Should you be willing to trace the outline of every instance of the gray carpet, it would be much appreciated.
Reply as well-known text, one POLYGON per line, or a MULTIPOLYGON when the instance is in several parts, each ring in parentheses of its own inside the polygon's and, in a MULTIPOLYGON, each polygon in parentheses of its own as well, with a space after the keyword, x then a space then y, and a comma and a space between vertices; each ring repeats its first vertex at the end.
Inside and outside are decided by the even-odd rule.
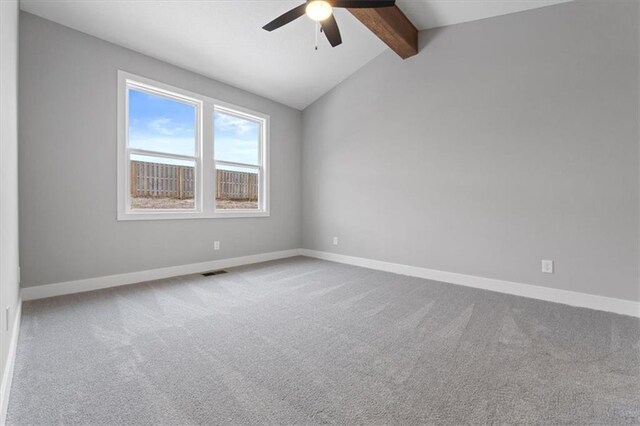
POLYGON ((640 326, 639 319, 533 300, 300 257, 233 269, 227 274, 210 277, 195 275, 25 303, 8 418, 9 425, 44 424, 471 424, 503 423, 534 424, 640 424, 640 326))

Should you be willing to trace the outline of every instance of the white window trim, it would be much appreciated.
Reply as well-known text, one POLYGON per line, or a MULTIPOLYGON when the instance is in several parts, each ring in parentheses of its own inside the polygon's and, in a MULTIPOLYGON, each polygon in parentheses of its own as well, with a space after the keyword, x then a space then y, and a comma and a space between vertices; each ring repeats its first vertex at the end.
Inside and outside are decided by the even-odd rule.
MULTIPOLYGON (((120 70, 118 72, 117 117, 117 221, 142 220, 223 218, 262 217, 270 217, 269 202, 270 198, 269 179, 269 126, 270 116, 265 114, 192 92, 120 70), (163 209, 151 210, 130 210, 130 185, 128 135, 128 92, 127 88, 130 84, 147 91, 159 93, 171 97, 178 95, 178 100, 196 103, 200 106, 196 125, 197 129, 196 152, 196 182, 195 209, 191 210, 163 209), (216 108, 239 116, 246 115, 249 119, 261 121, 262 131, 259 152, 261 160, 259 165, 250 165, 260 170, 259 197, 260 208, 256 210, 247 210, 215 209, 216 163, 214 146, 213 113, 216 108)), ((182 157, 179 155, 153 153, 169 157, 182 157)))

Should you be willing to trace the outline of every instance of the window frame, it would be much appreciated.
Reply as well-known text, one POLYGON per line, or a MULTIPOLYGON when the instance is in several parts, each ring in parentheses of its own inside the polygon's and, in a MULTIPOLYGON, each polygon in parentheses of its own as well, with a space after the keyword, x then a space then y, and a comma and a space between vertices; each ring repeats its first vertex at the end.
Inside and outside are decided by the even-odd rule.
POLYGON ((142 220, 222 218, 269 217, 269 126, 270 116, 262 113, 130 73, 118 69, 117 144, 117 221, 142 220), (242 209, 216 209, 216 167, 214 129, 214 113, 216 109, 261 123, 258 165, 247 165, 259 169, 259 191, 258 196, 259 208, 254 210, 242 209), (130 148, 128 142, 129 120, 129 88, 196 105, 196 157, 130 148), (130 157, 132 152, 142 154, 195 161, 195 176, 194 209, 131 209, 130 174, 130 157))
MULTIPOLYGON (((257 169, 258 173, 258 201, 260 208, 264 197, 263 192, 264 187, 263 182, 265 174, 265 169, 261 161, 264 155, 264 141, 265 137, 264 130, 264 120, 258 118, 252 115, 242 112, 220 105, 215 105, 211 119, 215 123, 214 113, 219 112, 245 120, 257 122, 261 124, 260 139, 258 142, 258 160, 257 164, 243 163, 217 159, 215 157, 215 124, 213 132, 214 162, 213 160, 214 173, 217 179, 217 172, 219 164, 223 166, 250 169, 257 169)), ((239 212, 247 210, 219 209, 216 205, 215 212, 219 213, 228 212, 239 212)), ((214 191, 214 196, 217 196, 217 192, 214 191)), ((217 191, 217 184, 214 189, 217 191)))

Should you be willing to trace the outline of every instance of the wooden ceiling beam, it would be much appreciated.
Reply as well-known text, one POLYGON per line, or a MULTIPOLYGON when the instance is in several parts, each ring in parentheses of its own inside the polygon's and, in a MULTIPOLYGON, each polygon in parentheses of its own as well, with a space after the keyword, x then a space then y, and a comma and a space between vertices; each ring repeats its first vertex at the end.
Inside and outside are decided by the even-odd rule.
POLYGON ((418 53, 418 32, 416 28, 401 10, 396 6, 390 7, 363 9, 356 9, 348 8, 349 12, 354 16, 402 58, 406 59, 418 53))

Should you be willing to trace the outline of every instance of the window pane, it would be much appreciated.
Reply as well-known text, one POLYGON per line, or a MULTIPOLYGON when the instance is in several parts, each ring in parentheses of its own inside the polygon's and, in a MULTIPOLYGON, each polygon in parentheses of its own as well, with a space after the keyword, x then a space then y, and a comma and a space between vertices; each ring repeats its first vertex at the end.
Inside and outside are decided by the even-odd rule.
POLYGON ((194 197, 195 191, 195 161, 189 161, 167 158, 136 155, 131 155, 130 162, 130 183, 131 209, 195 209, 194 197))
POLYGON ((261 131, 261 123, 257 121, 244 118, 235 115, 217 111, 214 114, 214 133, 215 155, 216 160, 256 165, 259 165, 259 150, 261 131))
POLYGON ((231 167, 218 164, 216 168, 216 209, 229 210, 254 210, 259 209, 259 172, 257 168, 245 167, 231 167))
POLYGON ((128 92, 129 98, 129 120, 128 139, 129 147, 159 152, 182 155, 195 156, 196 152, 196 106, 165 97, 140 91, 130 88, 128 92))

